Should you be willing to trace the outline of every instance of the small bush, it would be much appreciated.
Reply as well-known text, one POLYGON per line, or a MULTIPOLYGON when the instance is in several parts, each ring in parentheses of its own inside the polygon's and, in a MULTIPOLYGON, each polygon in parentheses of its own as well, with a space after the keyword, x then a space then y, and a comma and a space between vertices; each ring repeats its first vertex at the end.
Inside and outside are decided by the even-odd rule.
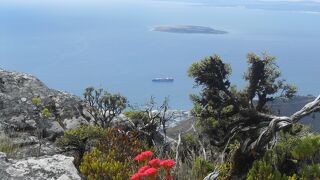
POLYGON ((301 160, 307 159, 307 160, 311 158, 311 160, 315 156, 320 153, 320 135, 315 135, 317 136, 309 136, 303 139, 303 141, 300 141, 297 145, 293 150, 292 152, 292 156, 296 159, 301 160))
POLYGON ((320 179, 320 164, 313 164, 311 165, 306 165, 302 167, 300 171, 301 177, 302 180, 316 179, 320 179))
POLYGON ((104 132, 103 137, 99 141, 98 145, 94 149, 90 151, 85 153, 83 160, 80 166, 80 172, 89 179, 108 179, 112 180, 123 179, 128 179, 133 173, 136 167, 133 159, 137 153, 143 150, 145 146, 137 138, 138 133, 132 132, 123 132, 122 130, 113 128, 109 128, 104 132))
POLYGON ((255 161, 253 164, 253 166, 249 172, 247 176, 247 180, 287 180, 287 178, 286 176, 281 174, 279 171, 275 170, 274 169, 272 165, 267 163, 264 161, 255 161))
POLYGON ((301 139, 297 136, 293 136, 287 134, 282 136, 279 143, 272 149, 267 151, 261 159, 254 162, 252 167, 247 175, 247 180, 271 180, 284 179, 293 180, 300 179, 304 180, 311 179, 319 179, 320 175, 320 163, 319 159, 320 155, 320 135, 309 135, 301 139))
POLYGON ((192 166, 192 175, 193 179, 204 179, 210 172, 214 172, 213 171, 216 167, 215 163, 211 163, 207 161, 200 157, 199 157, 195 159, 192 166))
POLYGON ((57 144, 63 148, 68 149, 75 150, 78 154, 78 158, 77 156, 74 164, 79 165, 84 154, 86 150, 86 148, 89 142, 96 141, 97 143, 98 139, 99 139, 103 137, 104 133, 104 129, 100 127, 96 126, 87 125, 83 125, 79 127, 79 128, 67 130, 63 133, 65 134, 57 140, 57 144))
POLYGON ((8 157, 13 157, 17 154, 16 153, 18 146, 14 145, 11 140, 8 137, 2 136, 0 138, 0 152, 2 152, 6 153, 8 157))
POLYGON ((111 180, 117 180, 128 179, 130 175, 130 171, 128 169, 130 166, 130 162, 127 160, 123 161, 119 161, 115 158, 117 153, 115 149, 110 150, 106 153, 96 148, 85 155, 83 158, 83 161, 80 166, 80 172, 88 178, 88 180, 106 179, 111 180))

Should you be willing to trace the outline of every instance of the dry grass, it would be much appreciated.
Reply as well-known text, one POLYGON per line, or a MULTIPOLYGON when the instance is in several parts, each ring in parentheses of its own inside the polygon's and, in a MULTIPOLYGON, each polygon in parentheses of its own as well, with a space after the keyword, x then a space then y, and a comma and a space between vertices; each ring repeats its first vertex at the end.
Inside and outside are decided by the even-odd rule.
POLYGON ((11 138, 9 138, 4 135, 0 135, 0 152, 2 152, 6 153, 8 157, 15 157, 18 147, 12 143, 13 142, 9 139, 11 138))

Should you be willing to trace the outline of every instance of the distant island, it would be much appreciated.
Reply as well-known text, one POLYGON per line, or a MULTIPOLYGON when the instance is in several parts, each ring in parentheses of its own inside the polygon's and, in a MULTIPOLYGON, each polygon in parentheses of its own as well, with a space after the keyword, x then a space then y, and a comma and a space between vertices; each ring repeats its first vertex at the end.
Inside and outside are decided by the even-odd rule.
POLYGON ((152 29, 152 31, 164 32, 175 33, 181 33, 198 34, 225 34, 229 32, 218 30, 208 27, 201 26, 185 25, 167 25, 165 26, 157 26, 152 29))

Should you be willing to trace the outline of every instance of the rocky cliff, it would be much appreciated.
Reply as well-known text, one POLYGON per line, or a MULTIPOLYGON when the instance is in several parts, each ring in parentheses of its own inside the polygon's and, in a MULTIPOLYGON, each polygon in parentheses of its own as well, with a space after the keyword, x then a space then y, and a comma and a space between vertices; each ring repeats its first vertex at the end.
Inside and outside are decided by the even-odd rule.
POLYGON ((38 79, 31 75, 23 73, 0 70, 0 145, 5 146, 5 148, 14 147, 15 151, 14 157, 17 160, 8 160, 4 154, 0 154, 0 179, 80 179, 76 169, 72 164, 73 158, 59 154, 60 150, 54 143, 55 138, 63 133, 65 129, 75 128, 82 124, 87 122, 83 114, 84 104, 82 100, 78 97, 61 91, 54 90, 49 88, 38 79), (46 120, 45 131, 40 141, 39 140, 37 124, 39 121, 37 108, 35 104, 32 100, 34 98, 39 98, 45 106, 51 112, 51 116, 46 120), (39 151, 39 141, 41 144, 41 150, 39 151))

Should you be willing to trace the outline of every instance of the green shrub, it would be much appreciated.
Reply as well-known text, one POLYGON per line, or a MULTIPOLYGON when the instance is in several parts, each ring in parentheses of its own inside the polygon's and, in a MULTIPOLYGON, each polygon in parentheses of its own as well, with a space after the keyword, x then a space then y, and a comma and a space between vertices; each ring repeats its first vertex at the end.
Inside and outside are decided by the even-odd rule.
POLYGON ((124 111, 124 115, 130 119, 131 120, 132 120, 136 127, 140 123, 144 124, 148 123, 148 117, 146 113, 146 112, 138 110, 134 110, 125 112, 124 111))
POLYGON ((6 153, 8 157, 14 157, 16 153, 18 146, 14 145, 11 140, 8 137, 2 136, 0 138, 0 152, 2 152, 6 153))
POLYGON ((319 154, 320 150, 320 135, 316 135, 314 136, 309 136, 305 138, 297 144, 297 146, 293 149, 292 154, 292 156, 296 159, 301 160, 308 159, 312 158, 311 159, 318 154, 319 154))
POLYGON ((264 161, 256 161, 253 163, 253 167, 250 170, 248 174, 246 179, 249 180, 287 180, 287 178, 286 176, 281 174, 279 171, 275 170, 274 169, 272 165, 264 161))
POLYGON ((86 152, 83 158, 83 160, 80 166, 80 172, 89 179, 106 179, 115 180, 128 179, 135 172, 136 166, 133 159, 134 159, 135 155, 145 149, 143 144, 137 139, 137 133, 133 132, 124 132, 119 129, 110 128, 105 131, 103 137, 99 141, 98 145, 94 149, 89 152, 86 152))
POLYGON ((57 140, 57 144, 63 148, 68 149, 75 150, 78 154, 78 158, 77 156, 74 164, 79 165, 83 155, 85 153, 87 144, 90 142, 94 141, 98 141, 98 139, 102 138, 104 134, 104 129, 100 127, 96 126, 88 125, 83 125, 78 128, 67 130, 65 131, 63 136, 58 139, 57 140))
POLYGON ((95 148, 83 157, 83 161, 80 166, 80 172, 88 178, 88 180, 96 180, 101 179, 116 180, 129 179, 130 175, 130 171, 127 170, 130 166, 130 162, 126 159, 123 163, 115 159, 117 153, 115 149, 110 150, 106 153, 95 148))
POLYGON ((133 120, 140 119, 147 119, 145 112, 141 111, 136 111, 132 110, 134 111, 128 111, 124 112, 124 115, 129 118, 133 120))
POLYGON ((294 136, 287 134, 286 135, 282 134, 280 141, 273 149, 266 151, 264 155, 261 159, 254 162, 252 167, 247 175, 247 179, 252 180, 258 179, 265 180, 269 180, 285 179, 292 180, 301 179, 305 180, 310 179, 320 179, 320 166, 319 162, 320 142, 320 135, 308 135, 302 139, 298 136, 294 136))
POLYGON ((31 99, 32 103, 33 103, 37 105, 41 103, 43 101, 39 98, 33 98, 31 99))
POLYGON ((313 164, 309 165, 304 165, 301 169, 300 171, 301 177, 302 180, 316 179, 319 180, 320 178, 320 164, 313 164))
POLYGON ((202 159, 204 158, 199 157, 195 159, 192 166, 192 179, 199 179, 199 180, 204 178, 205 177, 211 172, 215 169, 216 165, 214 163, 210 163, 209 161, 202 159))

